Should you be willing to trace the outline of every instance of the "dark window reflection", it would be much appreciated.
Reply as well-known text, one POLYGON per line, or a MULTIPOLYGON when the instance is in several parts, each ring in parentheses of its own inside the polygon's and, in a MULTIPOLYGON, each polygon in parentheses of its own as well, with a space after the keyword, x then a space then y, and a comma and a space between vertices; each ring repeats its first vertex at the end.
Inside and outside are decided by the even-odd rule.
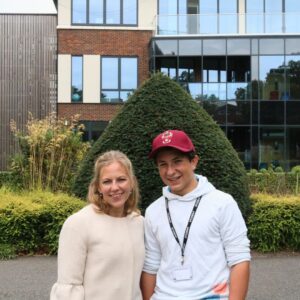
POLYGON ((286 123, 289 125, 300 125, 300 102, 296 101, 287 101, 286 106, 286 123))
POLYGON ((252 138, 251 141, 252 142, 251 149, 251 158, 252 164, 251 168, 259 169, 259 127, 255 126, 252 126, 251 129, 252 138))
POLYGON ((227 136, 232 145, 237 152, 239 157, 244 164, 247 169, 251 169, 251 159, 250 138, 250 127, 246 126, 248 127, 228 127, 227 130, 227 136))
POLYGON ((228 56, 227 61, 227 81, 230 82, 249 82, 251 77, 250 74, 250 56, 228 56))
POLYGON ((217 101, 202 101, 201 103, 203 107, 207 112, 210 116, 211 115, 214 120, 219 124, 225 124, 226 122, 226 104, 225 102, 217 101))
POLYGON ((226 60, 225 56, 220 56, 210 57, 207 56, 203 57, 203 82, 226 82, 226 60))
POLYGON ((268 101, 261 101, 260 104, 260 123, 263 124, 283 124, 284 122, 284 102, 268 101))
POLYGON ((293 166, 300 165, 300 128, 287 128, 286 134, 287 142, 287 166, 290 170, 293 166))
POLYGON ((227 124, 230 125, 235 125, 250 124, 250 118, 251 114, 250 113, 251 105, 250 101, 228 101, 227 106, 227 124))
POLYGON ((275 128, 262 127, 260 130, 259 156, 259 168, 277 167, 280 166, 284 168, 284 137, 285 133, 283 128, 275 128))
POLYGON ((80 123, 84 125, 83 141, 95 141, 98 139, 105 129, 109 122, 107 121, 80 121, 80 123))
POLYGON ((257 101, 252 101, 252 124, 258 124, 258 119, 259 121, 258 114, 258 108, 259 102, 257 101))
POLYGON ((82 102, 83 100, 83 90, 82 92, 83 86, 83 63, 82 56, 72 56, 72 80, 71 97, 71 101, 74 102, 82 102))
POLYGON ((178 78, 179 82, 201 82, 202 80, 201 72, 202 66, 201 61, 201 57, 183 57, 179 59, 179 61, 178 78))
POLYGON ((157 58, 156 61, 156 70, 161 72, 170 77, 171 79, 176 80, 177 61, 176 58, 169 58, 165 57, 167 58, 157 58))

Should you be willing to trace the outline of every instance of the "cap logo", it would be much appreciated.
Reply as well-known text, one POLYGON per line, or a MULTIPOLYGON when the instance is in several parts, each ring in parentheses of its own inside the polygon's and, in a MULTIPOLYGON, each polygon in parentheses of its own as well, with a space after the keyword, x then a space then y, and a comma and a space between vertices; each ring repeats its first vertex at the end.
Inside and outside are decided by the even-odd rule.
POLYGON ((173 135, 173 133, 169 131, 166 131, 162 134, 161 139, 162 137, 162 142, 163 144, 167 144, 170 143, 173 135))

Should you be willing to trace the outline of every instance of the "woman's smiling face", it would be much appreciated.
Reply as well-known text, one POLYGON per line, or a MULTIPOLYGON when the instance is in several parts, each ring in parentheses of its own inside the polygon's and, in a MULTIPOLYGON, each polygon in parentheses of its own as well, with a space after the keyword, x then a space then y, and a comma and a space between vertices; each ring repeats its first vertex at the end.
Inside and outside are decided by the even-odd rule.
POLYGON ((110 206, 109 215, 118 217, 122 217, 124 214, 124 207, 127 200, 130 194, 132 189, 132 185, 129 177, 123 165, 115 161, 108 165, 103 167, 100 172, 99 185, 99 192, 103 194, 103 201, 110 206))

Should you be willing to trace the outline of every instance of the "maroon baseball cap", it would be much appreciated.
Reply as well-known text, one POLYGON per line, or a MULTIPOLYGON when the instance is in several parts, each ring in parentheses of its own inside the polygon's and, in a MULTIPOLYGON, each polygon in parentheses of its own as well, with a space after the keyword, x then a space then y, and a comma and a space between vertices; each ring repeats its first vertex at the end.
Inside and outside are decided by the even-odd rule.
POLYGON ((185 153, 193 151, 195 152, 195 148, 191 140, 188 136, 184 131, 176 130, 167 130, 154 138, 152 144, 152 150, 149 155, 149 158, 153 158, 159 149, 166 147, 169 147, 174 148, 180 151, 185 153))

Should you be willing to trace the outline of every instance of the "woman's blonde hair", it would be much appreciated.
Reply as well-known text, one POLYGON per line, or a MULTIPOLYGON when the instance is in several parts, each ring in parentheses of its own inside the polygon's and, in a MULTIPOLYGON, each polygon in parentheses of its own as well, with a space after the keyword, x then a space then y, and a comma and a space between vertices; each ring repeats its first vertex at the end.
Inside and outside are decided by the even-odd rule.
POLYGON ((110 208, 110 206, 104 201, 102 196, 99 192, 100 175, 102 168, 111 164, 114 162, 118 162, 123 166, 127 173, 132 187, 132 191, 129 197, 125 203, 124 210, 124 214, 127 215, 133 212, 141 213, 137 207, 140 195, 137 181, 134 172, 132 164, 128 157, 120 151, 115 150, 111 150, 104 153, 99 156, 96 161, 94 167, 94 176, 89 186, 88 195, 88 201, 93 204, 97 207, 99 212, 108 213, 110 208))

